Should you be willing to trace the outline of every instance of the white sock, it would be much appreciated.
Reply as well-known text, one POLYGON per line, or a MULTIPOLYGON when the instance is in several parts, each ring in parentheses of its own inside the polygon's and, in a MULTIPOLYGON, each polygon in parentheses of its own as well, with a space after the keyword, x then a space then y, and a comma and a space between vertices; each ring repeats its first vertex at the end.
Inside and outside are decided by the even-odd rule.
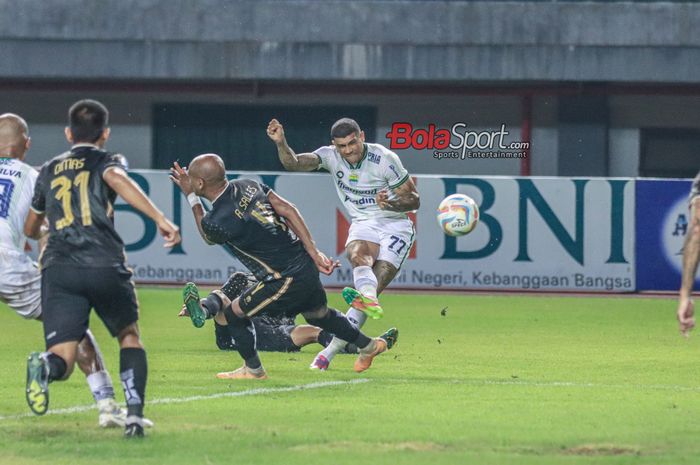
POLYGON ((334 337, 329 345, 320 352, 319 355, 323 355, 329 362, 333 359, 335 355, 344 349, 348 342, 343 340, 336 337, 334 337))
POLYGON ((364 295, 376 299, 378 282, 376 277, 371 267, 367 266, 358 266, 353 269, 353 278, 355 289, 364 295))
POLYGON ((361 311, 354 308, 350 307, 346 313, 346 317, 355 328, 361 329, 365 323, 368 317, 367 314, 361 311))
MULTIPOLYGON (((347 344, 347 342, 341 339, 334 337, 329 345, 320 352, 329 362, 334 358, 334 356, 343 350, 347 344)), ((346 313, 346 317, 352 325, 359 329, 363 326, 367 319, 367 315, 365 313, 350 307, 346 313)))
POLYGON ((103 370, 91 374, 86 377, 88 383, 95 401, 97 402, 104 399, 114 399, 115 397, 114 389, 111 378, 108 372, 103 370))

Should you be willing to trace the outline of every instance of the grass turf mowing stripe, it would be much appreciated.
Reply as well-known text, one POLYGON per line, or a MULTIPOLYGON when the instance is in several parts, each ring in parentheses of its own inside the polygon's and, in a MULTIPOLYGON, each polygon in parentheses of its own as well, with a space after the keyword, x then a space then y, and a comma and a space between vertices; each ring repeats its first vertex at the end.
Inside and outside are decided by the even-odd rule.
MULTIPOLYGON (((356 380, 316 382, 302 385, 274 388, 256 388, 247 390, 227 392, 208 395, 199 395, 175 398, 163 398, 150 400, 145 404, 148 406, 160 404, 171 404, 230 397, 239 397, 275 393, 281 393, 316 389, 335 386, 360 384, 369 382, 370 380, 366 378, 354 379, 356 380)), ((47 411, 46 415, 64 415, 88 411, 98 408, 95 404, 56 409, 47 411)), ((0 416, 0 421, 18 419, 37 416, 31 413, 14 415, 0 416)))

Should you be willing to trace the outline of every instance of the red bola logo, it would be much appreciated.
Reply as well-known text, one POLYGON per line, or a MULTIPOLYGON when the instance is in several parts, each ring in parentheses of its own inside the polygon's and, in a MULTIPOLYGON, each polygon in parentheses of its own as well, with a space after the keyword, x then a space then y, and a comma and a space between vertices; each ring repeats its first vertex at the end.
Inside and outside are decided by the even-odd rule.
POLYGON ((433 156, 438 159, 449 158, 521 158, 525 157, 530 146, 529 142, 516 142, 507 143, 503 140, 509 134, 505 124, 501 124, 500 129, 495 131, 477 131, 467 130, 467 124, 460 122, 453 124, 451 129, 438 128, 435 124, 429 124, 426 129, 419 128, 415 130, 411 123, 399 122, 392 124, 391 131, 385 135, 390 141, 389 148, 394 150, 399 149, 434 150, 433 156))
POLYGON ((414 130, 411 123, 393 123, 391 131, 385 135, 390 141, 390 149, 404 149, 411 148, 419 150, 426 149, 445 149, 449 147, 451 139, 452 133, 446 129, 439 129, 433 124, 429 124, 427 129, 418 129, 414 130))

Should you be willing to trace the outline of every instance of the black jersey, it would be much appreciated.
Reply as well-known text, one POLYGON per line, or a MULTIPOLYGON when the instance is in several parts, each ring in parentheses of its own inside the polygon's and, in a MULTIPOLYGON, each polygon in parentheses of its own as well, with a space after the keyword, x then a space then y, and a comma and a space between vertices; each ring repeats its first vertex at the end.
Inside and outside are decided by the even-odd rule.
POLYGON ((43 165, 38 177, 32 202, 32 209, 39 213, 45 213, 49 223, 50 233, 47 245, 41 257, 41 264, 43 268, 56 264, 68 264, 95 267, 113 266, 123 264, 125 260, 123 241, 114 229, 113 220, 113 203, 117 195, 103 180, 102 175, 108 167, 123 167, 124 156, 107 152, 90 145, 79 145, 58 156, 43 165))
POLYGON ((240 179, 229 182, 229 186, 214 202, 211 209, 202 220, 202 229, 209 240, 214 243, 223 245, 251 271, 260 282, 289 276, 302 269, 312 261, 301 242, 289 229, 283 219, 279 217, 272 207, 267 196, 271 188, 252 180, 240 179))

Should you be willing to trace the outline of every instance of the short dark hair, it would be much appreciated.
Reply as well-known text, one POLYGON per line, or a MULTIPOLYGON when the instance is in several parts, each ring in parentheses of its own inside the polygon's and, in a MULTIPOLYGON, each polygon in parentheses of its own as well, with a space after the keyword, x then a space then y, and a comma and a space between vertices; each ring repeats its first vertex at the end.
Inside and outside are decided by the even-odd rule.
POLYGON ((109 114, 107 108, 101 103, 95 100, 85 99, 77 102, 72 105, 69 110, 69 126, 75 143, 76 142, 87 142, 94 143, 100 138, 103 132, 108 125, 108 120, 109 114))
POLYGON ((331 132, 331 139, 339 138, 343 138, 348 136, 352 134, 359 134, 361 131, 360 127, 356 121, 350 118, 341 118, 332 125, 331 132))

